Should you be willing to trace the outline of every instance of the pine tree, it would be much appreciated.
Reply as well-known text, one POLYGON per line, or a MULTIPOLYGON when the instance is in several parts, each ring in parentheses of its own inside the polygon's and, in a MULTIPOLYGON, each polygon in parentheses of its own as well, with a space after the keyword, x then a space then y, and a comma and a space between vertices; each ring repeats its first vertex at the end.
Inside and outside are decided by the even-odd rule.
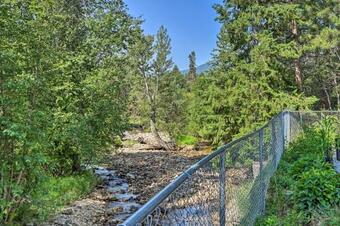
MULTIPOLYGON (((212 140, 217 144, 229 141, 236 134, 242 134, 256 127, 284 108, 290 108, 297 109, 309 107, 315 102, 315 98, 305 98, 304 94, 297 94, 301 89, 305 90, 302 79, 296 77, 302 76, 304 69, 304 49, 308 48, 314 22, 312 15, 306 16, 303 12, 309 9, 305 3, 288 3, 284 1, 263 1, 259 2, 239 1, 226 1, 221 5, 214 5, 218 15, 217 20, 223 25, 219 34, 213 63, 215 67, 212 72, 199 79, 194 88, 194 106, 192 110, 192 128, 202 137, 212 140)), ((310 5, 315 5, 314 1, 306 1, 310 5)), ((317 11, 310 13, 316 17, 317 11)))
MULTIPOLYGON (((296 1, 292 0, 286 1, 281 1, 265 1, 248 3, 250 1, 229 1, 215 7, 219 15, 217 19, 222 24, 222 28, 219 37, 215 64, 219 64, 225 70, 236 65, 241 58, 245 63, 253 63, 258 62, 258 68, 268 67, 267 73, 273 88, 278 88, 281 90, 291 91, 296 90, 305 94, 318 96, 323 101, 327 95, 324 91, 313 93, 309 87, 304 85, 310 84, 311 76, 311 69, 315 72, 319 70, 315 64, 317 60, 331 54, 335 49, 337 45, 336 38, 339 32, 336 28, 338 23, 337 8, 337 4, 335 0, 323 1, 296 1), (309 67, 314 64, 313 68, 309 67)), ((328 70, 333 71, 337 70, 334 63, 328 70)), ((336 101, 335 96, 331 101, 333 106, 336 101)), ((331 79, 324 78, 326 82, 331 79)), ((333 87, 334 92, 329 93, 336 93, 333 87)))
POLYGON ((175 138, 184 131, 186 123, 185 114, 186 109, 186 105, 185 92, 186 92, 185 85, 185 77, 181 73, 176 64, 172 70, 162 78, 160 88, 161 92, 160 97, 161 102, 160 103, 159 114, 160 128, 164 131, 169 133, 172 138, 175 138))
POLYGON ((161 26, 155 37, 149 36, 141 37, 135 44, 133 49, 134 55, 133 60, 134 64, 137 69, 136 74, 140 82, 138 87, 134 87, 135 91, 142 91, 144 95, 146 104, 148 108, 147 111, 147 118, 149 122, 150 129, 159 145, 161 147, 167 150, 170 150, 174 147, 162 140, 159 134, 159 115, 160 105, 163 101, 161 97, 161 82, 164 77, 168 75, 173 64, 172 60, 169 56, 171 51, 170 39, 165 28, 161 26))
POLYGON ((196 55, 194 51, 192 51, 189 55, 189 71, 187 77, 188 75, 188 81, 189 83, 193 83, 195 80, 197 75, 196 68, 196 55))

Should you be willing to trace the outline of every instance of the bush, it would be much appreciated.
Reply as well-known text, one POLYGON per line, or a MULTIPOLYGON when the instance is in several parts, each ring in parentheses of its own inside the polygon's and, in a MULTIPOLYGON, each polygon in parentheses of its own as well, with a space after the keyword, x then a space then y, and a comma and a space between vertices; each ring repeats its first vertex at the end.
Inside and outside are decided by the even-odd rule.
POLYGON ((326 169, 330 169, 333 167, 328 163, 324 162, 320 155, 316 155, 312 154, 313 155, 307 155, 298 160, 293 163, 289 169, 288 175, 292 177, 293 179, 297 179, 301 178, 302 172, 306 172, 313 169, 319 169, 321 170, 326 169))
POLYGON ((113 144, 114 148, 119 148, 123 147, 123 142, 120 136, 115 136, 113 140, 113 144))
POLYGON ((321 143, 324 154, 325 161, 332 162, 332 153, 331 151, 334 140, 335 142, 336 132, 336 125, 338 122, 336 117, 330 116, 323 116, 323 119, 317 124, 316 129, 320 136, 322 141, 321 143))
POLYGON ((265 217, 261 217, 257 219, 256 224, 258 226, 286 226, 299 225, 303 225, 304 219, 305 218, 296 212, 290 212, 290 213, 283 217, 275 215, 270 215, 265 217))
POLYGON ((12 159, 9 161, 0 158, 0 225, 12 225, 14 221, 18 214, 18 210, 24 204, 31 200, 31 193, 46 176, 46 171, 43 167, 46 163, 46 158, 39 153, 33 153, 30 155, 26 155, 20 158, 17 156, 11 155, 12 159))
POLYGON ((293 200, 297 210, 303 212, 306 216, 311 216, 314 211, 318 211, 325 210, 339 203, 340 197, 340 191, 337 185, 340 184, 340 178, 333 169, 313 169, 303 172, 301 176, 294 186, 293 193, 293 200))
POLYGON ((338 225, 339 219, 335 215, 339 212, 338 207, 340 203, 340 189, 337 187, 340 182, 340 178, 333 168, 332 165, 325 161, 327 159, 324 151, 325 147, 333 141, 333 136, 328 133, 324 132, 320 129, 321 125, 317 124, 314 128, 307 128, 302 136, 289 146, 289 148, 285 151, 275 174, 271 179, 267 195, 266 208, 265 216, 258 219, 257 225, 338 225))
POLYGON ((302 135, 298 140, 290 144, 290 145, 287 150, 285 155, 284 158, 287 162, 293 163, 301 158, 302 158, 308 155, 309 156, 313 155, 322 156, 323 150, 322 141, 323 143, 321 135, 315 130, 313 129, 306 128, 304 133, 302 135))

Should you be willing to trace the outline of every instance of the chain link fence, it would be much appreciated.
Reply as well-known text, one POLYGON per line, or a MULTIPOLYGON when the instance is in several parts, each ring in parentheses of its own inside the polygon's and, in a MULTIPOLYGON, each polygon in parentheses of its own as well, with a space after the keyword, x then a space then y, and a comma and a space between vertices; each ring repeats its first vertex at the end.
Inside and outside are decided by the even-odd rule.
MULTIPOLYGON (((311 126, 316 123, 320 122, 324 117, 329 116, 336 118, 338 123, 340 122, 340 111, 305 111, 307 112, 299 111, 291 111, 286 114, 289 114, 289 119, 288 123, 289 133, 288 131, 289 136, 287 139, 288 141, 292 141, 306 128, 311 126)), ((337 129, 337 133, 340 134, 340 126, 338 125, 336 129, 337 129)))
POLYGON ((229 143, 207 156, 185 171, 124 222, 121 226, 139 226, 177 225, 181 226, 200 225, 253 225, 256 219, 265 209, 265 198, 270 179, 274 173, 287 143, 294 140, 303 130, 303 128, 321 119, 323 115, 334 115, 339 118, 340 112, 290 112, 286 111, 279 114, 258 130, 229 143))

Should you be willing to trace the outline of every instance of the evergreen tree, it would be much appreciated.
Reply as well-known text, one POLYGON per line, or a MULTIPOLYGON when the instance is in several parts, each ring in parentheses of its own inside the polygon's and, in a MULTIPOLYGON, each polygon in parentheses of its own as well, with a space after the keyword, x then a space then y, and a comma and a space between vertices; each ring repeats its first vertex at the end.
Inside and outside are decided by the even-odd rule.
MULTIPOLYGON (((147 117, 151 131, 160 146, 166 150, 170 150, 174 147, 162 140, 159 134, 159 116, 160 106, 162 102, 161 94, 162 92, 161 88, 162 79, 168 75, 173 64, 172 60, 169 56, 171 51, 170 39, 165 28, 161 26, 155 37, 148 36, 142 37, 135 43, 135 47, 133 48, 134 54, 133 60, 134 64, 137 69, 136 73, 139 78, 139 87, 134 87, 135 91, 142 91, 145 98, 144 100, 147 106, 147 117)), ((141 106, 145 106, 143 103, 141 106)))
MULTIPOLYGON (((256 127, 284 108, 306 108, 315 102, 315 98, 305 98, 303 94, 296 94, 297 90, 306 90, 303 86, 302 75, 304 68, 302 63, 304 59, 303 50, 308 48, 311 39, 313 19, 312 14, 307 18, 303 11, 309 9, 306 3, 288 3, 284 1, 226 1, 221 5, 214 5, 218 15, 217 19, 222 25, 218 38, 217 48, 214 57, 214 70, 203 78, 199 79, 194 89, 194 106, 192 110, 192 126, 199 135, 216 143, 229 141, 236 134, 242 134, 256 127)), ((307 1, 309 5, 315 5, 314 1, 307 1)), ((318 12, 311 12, 315 17, 318 12)))
POLYGON ((284 108, 299 109, 309 108, 316 102, 314 108, 340 109, 338 28, 339 24, 339 4, 337 0, 308 0, 304 1, 290 0, 266 0, 262 1, 230 0, 214 6, 218 14, 217 19, 222 25, 214 55, 213 70, 197 78, 195 52, 189 53, 190 68, 187 80, 173 64, 171 57, 171 40, 163 25, 155 36, 144 36, 140 27, 141 21, 129 15, 123 0, 7 0, 0 3, 0 220, 0 224, 15 225, 24 205, 30 205, 31 194, 43 178, 69 175, 80 171, 80 166, 89 162, 112 148, 113 140, 127 128, 128 116, 139 123, 148 125, 161 147, 171 151, 174 146, 163 141, 159 134, 159 130, 168 132, 173 138, 189 129, 191 133, 217 144, 226 142, 259 126, 284 108), (190 92, 185 88, 185 83, 190 83, 190 92))
POLYGON ((155 38, 155 43, 154 47, 155 59, 153 63, 153 70, 154 76, 159 78, 165 75, 169 72, 173 65, 172 59, 170 58, 171 50, 171 40, 169 36, 168 37, 167 29, 163 26, 161 26, 158 31, 155 38))
MULTIPOLYGON (((312 93, 310 87, 305 85, 305 81, 309 83, 311 79, 311 68, 315 73, 320 69, 314 65, 318 59, 325 57, 333 52, 337 46, 337 42, 336 38, 339 32, 337 28, 338 21, 337 10, 338 5, 335 0, 323 1, 283 1, 258 1, 254 2, 244 1, 228 1, 221 5, 216 5, 215 8, 219 14, 217 19, 222 24, 222 28, 219 37, 215 64, 219 64, 225 70, 236 65, 241 59, 246 63, 253 63, 258 62, 258 68, 264 69, 263 72, 267 71, 267 75, 273 88, 289 91, 297 90, 308 95, 317 95, 321 100, 326 99, 319 94, 326 93, 322 96, 327 96, 326 92, 312 93), (310 68, 311 64, 315 67, 310 68)), ((327 70, 336 71, 336 67, 334 64, 327 70)), ((326 81, 330 79, 324 78, 326 81)))
POLYGON ((188 75, 188 79, 189 83, 193 83, 195 80, 197 75, 196 68, 196 55, 194 51, 192 51, 189 55, 189 71, 187 77, 188 75))
POLYGON ((170 73, 166 74, 161 81, 161 87, 159 116, 160 122, 160 128, 164 131, 168 132, 172 138, 176 138, 179 134, 183 133, 186 126, 186 120, 185 116, 186 106, 185 91, 186 93, 185 84, 185 78, 181 73, 176 65, 175 65, 170 73))
POLYGON ((167 31, 162 25, 157 33, 155 38, 154 51, 155 60, 153 61, 152 68, 152 74, 155 79, 155 85, 154 94, 152 98, 154 100, 150 107, 150 127, 152 132, 157 140, 158 140, 159 144, 167 150, 171 150, 171 147, 163 141, 159 134, 158 123, 159 125, 159 120, 158 116, 161 102, 163 101, 161 95, 162 91, 161 86, 161 82, 164 77, 168 75, 169 71, 172 66, 173 62, 169 56, 171 52, 170 38, 167 33, 167 31))

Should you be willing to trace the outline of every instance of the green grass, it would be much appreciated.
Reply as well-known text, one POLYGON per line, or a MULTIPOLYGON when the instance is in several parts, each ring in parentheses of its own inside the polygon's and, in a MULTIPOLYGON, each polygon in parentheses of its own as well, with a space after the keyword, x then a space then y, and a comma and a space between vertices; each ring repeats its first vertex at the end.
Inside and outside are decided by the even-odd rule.
POLYGON ((179 135, 178 137, 177 135, 176 141, 177 145, 196 145, 198 143, 198 139, 192 136, 188 135, 179 135))
POLYGON ((135 144, 139 144, 139 142, 134 140, 127 140, 123 141, 123 146, 127 147, 131 147, 135 145, 135 144))
POLYGON ((94 187, 97 183, 97 180, 94 174, 90 172, 86 172, 82 174, 64 177, 51 177, 47 178, 41 183, 40 183, 32 194, 32 200, 30 204, 22 207, 21 211, 19 213, 21 223, 22 222, 40 222, 47 219, 51 215, 56 213, 66 205, 87 195, 94 187))

